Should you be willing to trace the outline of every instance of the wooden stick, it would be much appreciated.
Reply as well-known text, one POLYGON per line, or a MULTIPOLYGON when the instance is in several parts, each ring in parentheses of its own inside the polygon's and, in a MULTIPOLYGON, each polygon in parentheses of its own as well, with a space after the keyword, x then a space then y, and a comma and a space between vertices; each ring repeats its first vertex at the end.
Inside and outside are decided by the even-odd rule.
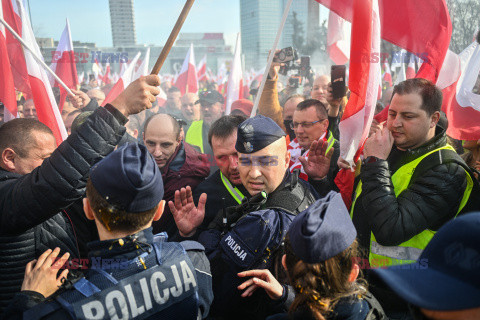
POLYGON ((57 81, 69 94, 74 95, 72 91, 68 87, 56 74, 56 73, 51 70, 40 57, 39 58, 33 50, 33 49, 28 46, 24 41, 11 27, 2 17, 0 17, 0 21, 12 34, 26 49, 30 51, 32 55, 39 64, 49 73, 54 77, 57 81))
POLYGON ((195 0, 187 0, 181 13, 172 31, 155 64, 152 70, 151 74, 158 74, 169 53, 169 52, 173 45, 184 22, 185 21, 190 9, 192 6, 195 0))

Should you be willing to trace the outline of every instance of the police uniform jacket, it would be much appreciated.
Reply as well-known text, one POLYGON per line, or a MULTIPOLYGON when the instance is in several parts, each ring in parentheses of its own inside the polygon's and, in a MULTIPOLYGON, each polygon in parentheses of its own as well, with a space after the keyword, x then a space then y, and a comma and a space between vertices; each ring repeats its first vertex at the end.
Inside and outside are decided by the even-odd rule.
POLYGON ((126 117, 110 105, 103 108, 97 108, 81 127, 64 141, 40 167, 25 175, 21 175, 0 169, 0 314, 16 292, 20 290, 26 264, 50 248, 60 247, 62 252, 70 251, 72 259, 79 256, 76 242, 75 229, 65 209, 75 201, 84 197, 87 177, 91 166, 113 151, 125 132, 126 117))
POLYGON ((17 294, 4 314, 5 319, 37 318, 46 319, 77 319, 77 315, 88 318, 92 315, 98 317, 103 313, 102 319, 118 318, 139 319, 166 319, 197 319, 197 315, 203 318, 207 317, 213 297, 211 276, 209 263, 200 244, 192 241, 182 243, 166 242, 167 237, 165 233, 154 236, 151 227, 126 238, 111 240, 89 242, 90 269, 85 277, 75 281, 68 281, 49 299, 45 299, 40 293, 25 291, 17 294), (154 278, 156 273, 151 273, 160 265, 166 267, 162 270, 162 276, 154 278), (99 291, 90 292, 86 287, 93 287, 99 291), (164 271, 172 267, 173 275, 164 271), (116 297, 112 300, 108 298, 109 294, 116 297), (155 247, 154 242, 161 245, 155 247))

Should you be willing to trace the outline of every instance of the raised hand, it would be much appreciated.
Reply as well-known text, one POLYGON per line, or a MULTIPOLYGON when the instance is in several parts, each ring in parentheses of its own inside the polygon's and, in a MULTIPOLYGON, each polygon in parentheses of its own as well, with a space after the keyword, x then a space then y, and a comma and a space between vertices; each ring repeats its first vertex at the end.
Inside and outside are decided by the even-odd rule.
POLYGON ((239 277, 252 277, 252 278, 244 282, 236 289, 241 290, 247 289, 240 296, 245 297, 251 296, 256 289, 260 287, 264 289, 269 297, 274 300, 278 300, 282 296, 283 292, 283 287, 275 278, 267 268, 262 270, 250 270, 239 273, 238 274, 239 277))
POLYGON ((373 156, 382 160, 386 160, 390 153, 393 146, 394 140, 392 134, 386 126, 381 130, 379 130, 369 138, 366 141, 364 147, 364 157, 366 158, 370 156, 373 156))
POLYGON ((72 103, 75 108, 80 109, 84 108, 91 100, 86 93, 80 90, 76 90, 72 89, 70 90, 75 94, 74 96, 69 94, 68 97, 69 99, 72 103))
POLYGON ((62 279, 66 277, 69 271, 68 268, 62 271, 58 277, 57 275, 60 269, 65 263, 69 257, 69 252, 65 253, 59 260, 55 261, 55 260, 60 252, 60 248, 56 247, 53 251, 49 249, 42 254, 38 259, 30 262, 26 265, 24 280, 21 289, 23 291, 34 291, 39 293, 46 297, 50 296, 58 290, 62 283, 62 279))
POLYGON ((160 78, 156 75, 149 75, 147 76, 143 76, 129 84, 126 89, 117 96, 117 97, 110 103, 127 117, 132 114, 136 114, 144 110, 152 107, 152 103, 156 100, 155 96, 159 94, 160 91, 158 87, 160 84, 160 78))
POLYGON ((300 161, 303 167, 305 172, 310 178, 314 180, 318 180, 322 179, 327 176, 330 168, 330 164, 334 149, 333 147, 325 154, 328 146, 328 142, 321 140, 319 141, 313 141, 310 147, 309 151, 308 160, 303 157, 299 157, 299 161, 300 161))
POLYGON ((205 214, 205 205, 207 196, 204 192, 200 197, 198 203, 198 207, 195 206, 193 199, 191 187, 189 186, 176 191, 174 197, 174 202, 170 201, 168 203, 170 209, 175 220, 176 225, 179 230, 180 236, 184 237, 188 237, 193 235, 198 227, 203 221, 205 214))

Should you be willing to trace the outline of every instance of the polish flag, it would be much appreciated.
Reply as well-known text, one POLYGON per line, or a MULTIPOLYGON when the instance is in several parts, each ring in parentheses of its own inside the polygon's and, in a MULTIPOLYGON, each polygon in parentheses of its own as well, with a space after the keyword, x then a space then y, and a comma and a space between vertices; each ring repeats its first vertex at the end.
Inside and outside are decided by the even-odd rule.
POLYGON ((243 98, 243 78, 241 58, 241 40, 240 33, 238 33, 237 38, 234 56, 231 71, 228 78, 227 90, 226 97, 226 107, 225 114, 229 116, 231 109, 231 104, 235 101, 243 98))
POLYGON ((84 78, 85 80, 84 75, 85 77, 85 72, 82 72, 78 77, 78 82, 79 84, 83 84, 84 82, 84 78))
POLYGON ((157 103, 159 107, 163 107, 165 104, 167 100, 167 96, 163 89, 160 86, 158 87, 160 91, 156 98, 157 99, 157 103))
POLYGON ((387 82, 391 88, 393 86, 392 77, 392 76, 389 64, 387 60, 383 63, 384 67, 384 73, 383 78, 384 82, 387 82))
POLYGON ((413 54, 411 54, 410 57, 408 65, 406 71, 406 79, 410 79, 415 78, 415 73, 416 75, 415 68, 415 59, 413 54))
POLYGON ((100 86, 103 79, 103 69, 102 67, 96 58, 95 57, 95 61, 92 65, 92 71, 95 77, 95 78, 98 82, 99 86, 100 86))
POLYGON ((328 24, 327 43, 327 50, 329 54, 330 58, 335 64, 340 65, 347 64, 349 60, 350 56, 350 45, 351 39, 350 35, 351 29, 351 23, 345 20, 332 11, 330 11, 328 24))
POLYGON ((149 73, 149 68, 150 52, 150 48, 147 48, 144 59, 139 67, 136 72, 133 80, 135 80, 141 77, 142 76, 147 76, 149 73))
MULTIPOLYGON (((6 42, 10 64, 16 90, 22 92, 26 98, 31 98, 32 91, 31 91, 27 69, 22 44, 9 32, 5 32, 6 42)), ((22 35, 22 22, 20 18, 18 7, 16 1, 8 0, 1 0, 2 4, 3 16, 8 25, 12 27, 17 34, 22 35)))
MULTIPOLYGON (((24 54, 35 107, 37 112, 38 120, 48 126, 52 131, 56 139, 57 145, 61 143, 67 137, 67 133, 61 117, 60 111, 56 103, 46 72, 40 64, 38 64, 30 51, 25 49, 24 54)), ((29 47, 33 49, 36 56, 42 58, 41 52, 35 39, 28 16, 25 12, 22 2, 17 0, 17 4, 22 22, 22 37, 29 47)))
MULTIPOLYGON (((8 32, 2 24, 0 24, 0 81, 3 85, 0 85, 0 100, 5 106, 4 111, 6 118, 10 119, 16 117, 17 113, 17 106, 15 92, 14 81, 10 65, 10 61, 7 48, 6 39, 6 32, 8 32), (7 117, 6 113, 10 113, 7 117)), ((0 7, 0 17, 4 18, 2 5, 0 7)))
MULTIPOLYGON (((74 50, 71 36, 69 22, 66 18, 66 26, 60 38, 60 40, 56 50, 55 56, 59 59, 54 61, 50 67, 65 84, 71 89, 76 89, 77 85, 79 84, 76 67, 74 54, 74 50)), ((50 75, 50 83, 54 83, 53 87, 59 87, 60 93, 60 99, 59 104, 60 110, 62 110, 67 96, 66 90, 50 75)))
POLYGON ((402 59, 402 61, 400 64, 400 69, 396 71, 396 78, 394 84, 396 85, 400 83, 401 82, 405 81, 407 79, 406 74, 405 64, 402 59))
POLYGON ((104 84, 110 84, 112 82, 111 75, 111 71, 110 64, 111 63, 107 62, 105 68, 105 73, 102 77, 102 80, 104 84))
POLYGON ((207 55, 204 55, 204 56, 197 66, 197 75, 198 81, 206 81, 208 80, 207 67, 206 68, 207 55))
POLYGON ((444 65, 441 71, 437 84, 442 90, 443 94, 443 103, 442 108, 446 115, 449 122, 447 134, 455 139, 462 140, 476 140, 480 139, 480 95, 473 93, 473 89, 476 83, 480 70, 480 46, 478 42, 474 42, 458 55, 449 50, 445 59, 444 65))
POLYGON ((194 52, 192 43, 190 48, 183 63, 182 67, 177 78, 175 82, 175 86, 180 89, 182 96, 186 93, 198 93, 198 87, 197 74, 195 64, 194 52))
MULTIPOLYGON (((417 73, 416 77, 423 78, 436 82, 446 54, 449 46, 452 32, 452 26, 446 2, 446 0, 424 0, 420 1, 416 0, 379 0, 379 6, 381 17, 381 37, 386 40, 410 52, 417 52, 424 53, 427 58, 417 73)), ((354 0, 316 0, 343 18, 348 21, 352 21, 354 0)))
POLYGON ((132 61, 128 65, 118 81, 115 84, 106 97, 103 103, 102 102, 102 107, 111 102, 134 80, 135 72, 135 67, 141 53, 139 51, 132 61))
MULTIPOLYGON (((372 52, 380 52, 380 21, 378 0, 353 0, 353 7, 351 59, 349 74, 349 87, 351 94, 339 126, 341 132, 340 141, 340 156, 351 164, 355 163, 359 158, 363 144, 367 137, 373 119, 381 78, 380 63, 375 63, 368 59, 362 59, 362 57, 370 57, 372 52)), ((341 191, 343 198, 348 207, 351 203, 351 196, 353 189, 354 172, 341 170, 335 180, 341 191)))

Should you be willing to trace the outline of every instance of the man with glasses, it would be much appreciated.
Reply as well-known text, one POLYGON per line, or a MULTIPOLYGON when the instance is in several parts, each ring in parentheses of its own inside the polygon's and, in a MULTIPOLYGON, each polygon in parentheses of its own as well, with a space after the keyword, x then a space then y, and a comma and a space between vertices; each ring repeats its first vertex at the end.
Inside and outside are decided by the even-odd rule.
POLYGON ((289 144, 288 149, 291 155, 290 166, 290 171, 300 170, 299 177, 311 183, 322 196, 335 188, 334 179, 338 168, 336 164, 339 156, 339 143, 328 129, 329 124, 328 115, 325 105, 321 101, 314 99, 307 99, 298 104, 294 113, 291 128, 295 131, 296 138, 289 144), (325 167, 329 167, 327 174, 325 176, 325 167))

